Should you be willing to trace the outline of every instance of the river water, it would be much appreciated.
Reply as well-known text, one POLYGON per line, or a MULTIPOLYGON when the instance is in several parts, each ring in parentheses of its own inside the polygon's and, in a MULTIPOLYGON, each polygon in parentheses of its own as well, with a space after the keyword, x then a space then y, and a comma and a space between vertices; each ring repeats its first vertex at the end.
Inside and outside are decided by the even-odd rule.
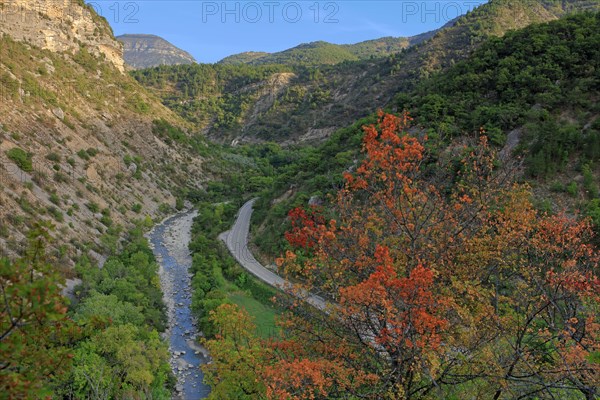
POLYGON ((196 400, 206 398, 211 389, 203 383, 203 374, 199 367, 208 361, 208 353, 198 343, 199 332, 191 312, 191 274, 188 270, 193 262, 188 249, 191 236, 191 228, 194 217, 198 214, 196 210, 191 210, 172 216, 153 228, 148 237, 155 256, 160 265, 159 271, 164 300, 167 307, 169 326, 164 336, 169 339, 169 349, 171 354, 170 363, 177 380, 177 391, 173 399, 196 400))

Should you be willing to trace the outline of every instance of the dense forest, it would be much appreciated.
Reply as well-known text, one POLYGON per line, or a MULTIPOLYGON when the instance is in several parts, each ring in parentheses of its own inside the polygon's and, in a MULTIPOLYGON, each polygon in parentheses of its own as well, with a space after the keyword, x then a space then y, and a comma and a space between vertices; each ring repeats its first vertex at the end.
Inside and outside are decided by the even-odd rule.
POLYGON ((174 67, 158 67, 132 72, 134 78, 144 86, 150 87, 162 94, 162 98, 165 105, 182 115, 186 120, 194 123, 199 127, 210 125, 216 128, 239 128, 242 115, 248 109, 250 102, 257 96, 253 91, 243 90, 246 86, 262 82, 268 77, 275 73, 292 71, 290 67, 279 65, 260 67, 252 67, 244 65, 226 65, 194 64, 174 67))
POLYGON ((582 155, 582 163, 600 159, 600 126, 596 116, 599 111, 598 96, 600 89, 600 77, 597 72, 600 67, 600 19, 597 14, 582 14, 549 24, 536 25, 510 33, 501 38, 491 38, 469 57, 444 73, 421 82, 412 93, 398 95, 396 101, 398 108, 410 110, 417 123, 428 127, 427 132, 431 139, 460 136, 483 127, 494 143, 504 145, 506 141, 506 132, 523 127, 523 150, 527 150, 529 173, 534 176, 548 176, 563 170, 574 154, 582 155))
POLYGON ((166 317, 157 275, 158 266, 143 234, 144 225, 140 222, 137 227, 129 232, 127 242, 121 250, 107 259, 102 268, 84 257, 77 266, 83 282, 76 290, 75 302, 69 305, 60 293, 58 285, 62 282, 53 261, 45 253, 53 226, 45 223, 29 232, 30 244, 25 256, 14 262, 1 259, 2 279, 13 283, 2 288, 7 313, 11 316, 12 326, 2 322, 2 367, 0 374, 2 385, 2 398, 45 398, 51 396, 69 399, 94 398, 141 398, 170 399, 174 380, 168 360, 168 347, 159 334, 166 329, 166 317), (19 354, 19 362, 15 364, 15 354, 19 354))

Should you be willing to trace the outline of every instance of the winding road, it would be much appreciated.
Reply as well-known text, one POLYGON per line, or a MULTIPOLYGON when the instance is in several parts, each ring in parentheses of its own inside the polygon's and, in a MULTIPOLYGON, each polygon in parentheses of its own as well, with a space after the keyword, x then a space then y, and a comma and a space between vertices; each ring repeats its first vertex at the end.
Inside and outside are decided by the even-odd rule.
MULTIPOLYGON (((244 204, 240 209, 236 220, 231 230, 223 233, 219 237, 227 246, 231 253, 241 266, 260 279, 270 285, 289 294, 294 286, 291 282, 283 278, 260 264, 252 254, 248 247, 248 237, 253 206, 256 199, 252 199, 244 204)), ((294 295, 324 313, 328 314, 338 306, 334 303, 327 302, 321 297, 302 289, 292 291, 294 295)), ((376 341, 377 333, 369 326, 365 326, 364 329, 357 332, 361 340, 370 344, 373 348, 382 353, 386 358, 385 350, 376 341)), ((374 327, 380 322, 373 320, 374 327)))
MULTIPOLYGON (((223 233, 218 237, 224 242, 233 256, 241 266, 258 278, 268 284, 280 290, 288 292, 294 285, 289 281, 283 278, 259 263, 248 248, 248 237, 250 225, 250 220, 253 210, 253 205, 256 199, 252 199, 244 204, 240 209, 236 220, 231 230, 223 233)), ((323 298, 306 291, 299 290, 298 296, 306 302, 319 310, 327 312, 328 304, 323 298)))

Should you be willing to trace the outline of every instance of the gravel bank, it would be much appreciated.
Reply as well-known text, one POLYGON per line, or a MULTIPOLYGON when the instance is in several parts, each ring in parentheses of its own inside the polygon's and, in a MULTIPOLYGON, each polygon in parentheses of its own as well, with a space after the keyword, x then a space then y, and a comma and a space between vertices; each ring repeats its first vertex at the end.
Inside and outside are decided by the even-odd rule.
POLYGON ((203 374, 199 367, 208 361, 208 353, 197 342, 200 335, 190 309, 191 301, 191 274, 188 270, 192 262, 188 247, 191 237, 191 228, 194 217, 198 214, 196 210, 184 212, 168 218, 156 226, 147 235, 154 253, 160 265, 159 272, 169 323, 169 327, 165 333, 165 338, 169 340, 171 356, 170 362, 173 370, 178 379, 177 392, 173 399, 198 400, 208 396, 210 388, 203 383, 203 374))

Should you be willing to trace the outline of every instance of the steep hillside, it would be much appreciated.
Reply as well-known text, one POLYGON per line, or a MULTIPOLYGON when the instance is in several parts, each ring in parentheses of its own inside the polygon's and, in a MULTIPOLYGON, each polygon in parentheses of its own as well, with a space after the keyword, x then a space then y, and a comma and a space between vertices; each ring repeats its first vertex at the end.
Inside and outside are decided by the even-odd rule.
POLYGON ((359 59, 365 59, 383 57, 400 52, 409 46, 417 44, 422 40, 418 37, 413 38, 411 37, 406 38, 402 37, 385 37, 377 39, 370 40, 348 45, 340 45, 353 54, 359 59))
POLYGON ((175 67, 166 66, 131 72, 134 77, 163 99, 164 104, 200 128, 207 130, 218 129, 237 129, 242 121, 241 116, 245 114, 250 107, 266 110, 270 109, 281 90, 285 89, 296 75, 290 67, 280 65, 264 66, 195 64, 175 67))
POLYGON ((123 44, 123 57, 127 65, 137 69, 144 68, 148 68, 161 65, 169 65, 192 64, 196 62, 193 56, 162 38, 154 35, 140 34, 126 34, 115 38, 123 44))
MULTIPOLYGON (((396 100, 397 108, 408 110, 415 119, 412 133, 427 133, 429 150, 434 157, 451 143, 474 137, 482 127, 499 154, 500 162, 524 162, 514 172, 533 186, 537 207, 549 212, 565 209, 571 213, 590 216, 600 233, 600 224, 600 94, 600 14, 585 13, 544 24, 537 24, 487 41, 468 58, 445 71, 424 80, 410 94, 400 94, 396 100)), ((376 122, 374 117, 335 132, 327 141, 313 148, 287 149, 266 146, 262 153, 266 163, 272 165, 274 172, 256 204, 255 231, 256 245, 268 255, 280 254, 283 247, 283 232, 290 228, 285 216, 295 206, 318 203, 340 187, 342 173, 360 158, 362 131, 360 126, 376 122)))
MULTIPOLYGON (((203 121, 210 120, 211 115, 206 113, 207 104, 217 104, 220 110, 233 113, 228 124, 205 124, 201 126, 213 140, 224 142, 251 142, 273 140, 286 144, 322 140, 337 129, 388 105, 397 93, 409 91, 418 81, 450 66, 466 57, 488 37, 499 36, 512 29, 517 29, 532 23, 554 20, 565 14, 587 9, 599 9, 600 0, 543 1, 539 0, 492 0, 440 30, 427 40, 396 54, 383 58, 309 68, 298 66, 289 67, 293 74, 283 85, 278 85, 267 97, 259 96, 240 105, 237 94, 251 90, 258 84, 254 79, 249 87, 236 86, 235 92, 227 92, 208 97, 186 89, 195 82, 210 78, 199 77, 197 72, 178 67, 142 72, 135 75, 140 82, 154 91, 164 102, 186 104, 186 115, 193 114, 203 121)), ((261 86, 268 87, 268 80, 282 81, 272 76, 262 81, 261 86)), ((256 76, 253 68, 247 68, 238 72, 256 76)), ((426 40, 432 34, 426 34, 421 37, 426 40)), ((236 78, 236 82, 244 81, 236 78)))
POLYGON ((600 77, 597 72, 600 68, 600 14, 581 14, 550 23, 528 27, 520 31, 510 32, 501 39, 494 38, 488 41, 469 58, 446 71, 420 83, 412 93, 398 95, 397 108, 411 110, 419 125, 426 127, 431 140, 446 140, 483 128, 497 146, 504 146, 503 155, 507 157, 514 153, 524 158, 526 176, 536 180, 540 196, 552 199, 547 205, 553 208, 559 203, 592 215, 600 223, 598 185, 600 150, 600 77))
MULTIPOLYGON (((132 220, 160 216, 174 207, 178 190, 186 186, 198 186, 203 176, 201 169, 202 159, 191 155, 190 147, 202 151, 204 145, 172 125, 185 126, 182 121, 130 77, 121 72, 120 47, 105 22, 83 6, 66 1, 63 9, 52 8, 52 14, 30 13, 18 25, 2 24, 3 35, 0 39, 0 179, 0 248, 4 254, 20 253, 25 232, 37 221, 50 219, 56 226, 56 255, 65 269, 71 264, 71 257, 89 250, 103 253, 115 251, 121 226, 128 226, 132 220), (88 43, 71 35, 73 26, 87 26, 88 22, 97 24, 88 43), (38 30, 41 25, 49 38, 61 38, 50 46, 41 38, 27 37, 38 30), (71 20, 59 17, 66 14, 88 16, 71 20), (115 55, 110 57, 102 51, 115 48, 115 55)), ((55 7, 58 1, 37 2, 55 7)))
MULTIPOLYGON (((599 243, 600 223, 600 13, 580 13, 487 38, 467 58, 424 78, 396 98, 396 106, 414 112, 417 126, 409 127, 410 119, 385 113, 336 132, 319 147, 283 148, 273 144, 238 146, 238 158, 249 157, 257 167, 243 171, 249 198, 255 197, 254 245, 264 252, 264 264, 286 279, 294 279, 293 299, 277 298, 289 308, 280 336, 260 342, 250 322, 239 340, 238 331, 206 342, 214 362, 204 368, 213 390, 226 398, 252 392, 248 399, 278 393, 283 397, 345 399, 349 397, 421 399, 598 399, 600 384, 599 243), (296 300, 300 291, 304 301, 315 295, 330 301, 325 313, 296 300), (243 367, 230 357, 232 348, 253 360, 243 367)), ((241 309, 227 304, 215 310, 212 329, 219 332, 253 319, 241 309)), ((228 193, 233 180, 214 187, 214 192, 228 193)), ((248 215, 247 205, 239 211, 241 220, 248 215)))

